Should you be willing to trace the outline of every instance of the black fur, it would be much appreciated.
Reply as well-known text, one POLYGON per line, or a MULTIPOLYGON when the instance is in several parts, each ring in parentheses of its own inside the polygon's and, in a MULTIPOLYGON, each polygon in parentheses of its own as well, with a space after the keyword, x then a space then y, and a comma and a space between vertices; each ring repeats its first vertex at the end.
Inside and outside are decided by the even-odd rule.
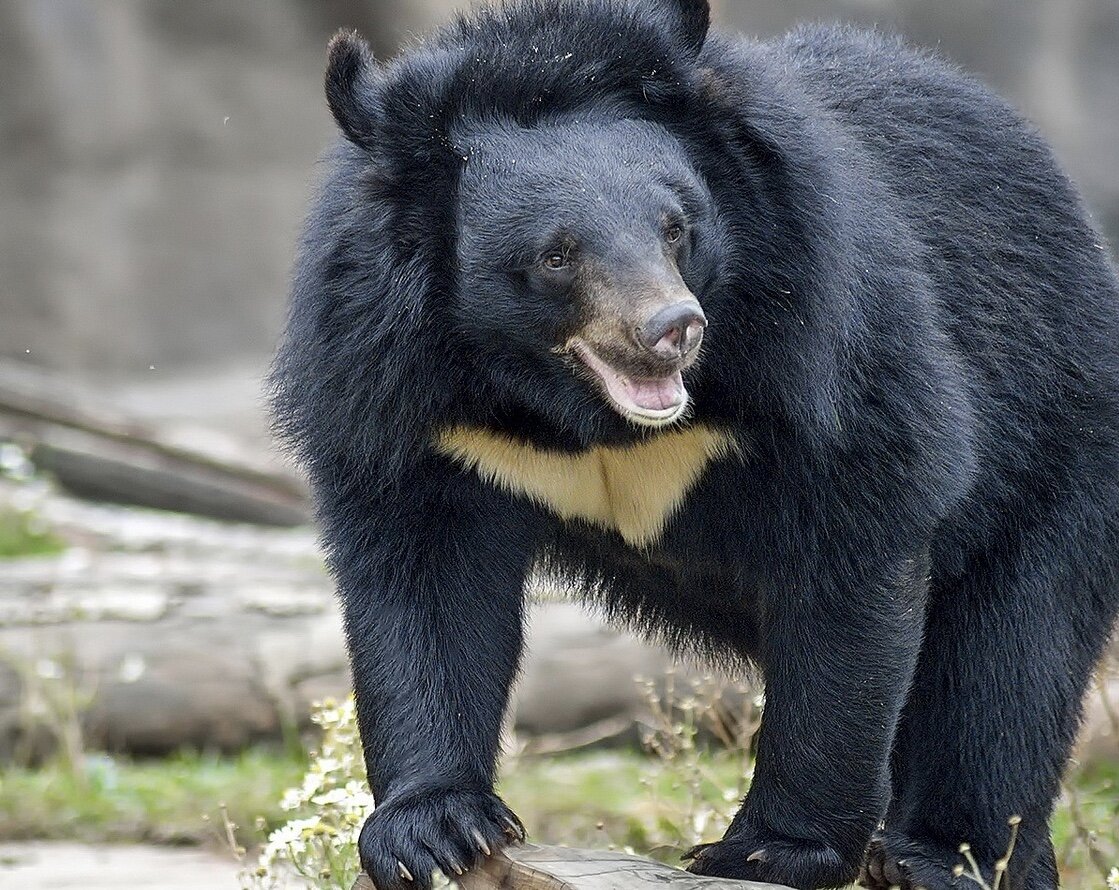
POLYGON ((708 36, 704 1, 528 0, 466 18, 382 70, 352 35, 333 43, 327 91, 343 134, 302 242, 287 333, 273 373, 277 422, 308 471, 344 609, 370 782, 380 804, 361 836, 361 859, 380 890, 406 888, 398 860, 423 888, 433 867, 453 872, 521 831, 491 788, 501 719, 520 655, 524 576, 537 559, 577 580, 610 614, 685 647, 756 662, 767 679, 767 701, 754 783, 725 839, 698 851, 693 871, 815 888, 854 879, 874 832, 865 881, 949 888, 958 845, 967 840, 988 874, 1008 842, 1008 816, 1023 817, 1009 886, 1051 889, 1057 882, 1047 824, 1091 670, 1108 636, 1119 601, 1119 284, 1101 239, 1041 137, 1004 103, 946 63, 885 37, 840 29, 805 28, 771 44, 708 36), (554 348, 583 321, 579 304, 533 276, 531 250, 564 218, 602 264, 629 262, 655 214, 670 203, 687 216, 691 241, 673 260, 710 321, 699 362, 683 373, 694 405, 688 420, 736 435, 742 453, 711 465, 648 549, 505 492, 433 450, 439 431, 455 423, 483 427, 560 453, 644 441, 661 434, 631 426, 554 348))

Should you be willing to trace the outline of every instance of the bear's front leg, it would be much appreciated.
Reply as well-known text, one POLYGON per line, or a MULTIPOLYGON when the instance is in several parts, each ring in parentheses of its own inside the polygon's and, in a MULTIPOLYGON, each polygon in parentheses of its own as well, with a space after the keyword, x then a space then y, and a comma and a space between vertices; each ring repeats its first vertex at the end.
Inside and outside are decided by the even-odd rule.
POLYGON ((690 850, 692 872, 703 875, 771 882, 801 888, 837 887, 856 880, 868 841, 889 800, 889 751, 920 647, 925 591, 925 560, 898 558, 877 567, 854 561, 839 553, 826 564, 803 558, 800 565, 815 568, 768 592, 762 607, 765 637, 761 659, 766 683, 766 705, 759 737, 755 775, 748 794, 723 839, 690 850))
POLYGON ((317 488, 329 559, 341 592, 365 762, 377 807, 359 835, 361 864, 379 890, 427 890, 435 868, 453 877, 511 841, 524 839, 520 821, 492 791, 501 723, 522 647, 522 590, 531 559, 535 516, 530 509, 450 466, 444 459, 430 455, 417 459, 405 483, 343 477, 317 488))

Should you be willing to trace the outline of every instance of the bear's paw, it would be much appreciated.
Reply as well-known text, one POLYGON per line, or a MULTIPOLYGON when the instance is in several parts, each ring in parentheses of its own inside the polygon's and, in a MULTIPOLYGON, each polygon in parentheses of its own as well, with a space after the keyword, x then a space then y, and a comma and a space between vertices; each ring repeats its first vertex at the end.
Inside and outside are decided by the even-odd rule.
POLYGON ((728 835, 718 842, 693 847, 684 857, 693 859, 687 870, 697 875, 780 884, 803 889, 844 886, 853 882, 859 874, 858 862, 847 861, 838 851, 826 844, 746 831, 728 835))
POLYGON ((481 860, 509 844, 524 841, 525 832, 520 820, 495 794, 487 791, 447 789, 439 788, 413 792, 390 798, 376 808, 364 825, 359 838, 359 852, 362 866, 378 890, 431 890, 433 872, 440 870, 452 879, 478 864, 481 860))

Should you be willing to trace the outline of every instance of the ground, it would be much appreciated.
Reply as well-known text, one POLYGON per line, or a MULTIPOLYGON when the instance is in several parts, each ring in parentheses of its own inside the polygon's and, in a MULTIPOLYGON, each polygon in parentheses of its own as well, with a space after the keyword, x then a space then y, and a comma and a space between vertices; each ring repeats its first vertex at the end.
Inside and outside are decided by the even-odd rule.
POLYGON ((235 870, 227 859, 206 850, 193 849, 127 846, 120 847, 56 842, 37 842, 33 843, 0 844, 0 885, 25 890, 58 890, 65 887, 80 887, 84 890, 121 890, 238 890, 238 883, 235 870))
MULTIPOLYGON (((257 813, 276 826, 284 818, 276 803, 284 788, 296 782, 306 762, 293 754, 259 751, 219 765, 202 758, 183 758, 172 769, 160 770, 157 764, 120 764, 114 783, 79 790, 74 779, 51 767, 43 771, 7 770, 0 784, 0 856, 0 886, 48 890, 71 886, 165 890, 236 887, 236 866, 223 845, 218 804, 223 798, 238 804, 231 817, 243 826, 240 839, 250 842, 260 835, 252 824, 257 813), (113 844, 152 839, 204 845, 199 849, 113 844), (12 842, 11 837, 83 838, 87 843, 30 841, 12 842), (165 801, 158 790, 173 786, 181 789, 177 797, 165 801)), ((670 761, 619 751, 590 751, 543 757, 513 757, 501 791, 531 829, 534 841, 603 848, 626 847, 676 865, 695 828, 704 836, 715 835, 720 814, 708 802, 725 797, 718 789, 732 789, 743 762, 723 754, 678 757, 670 761)), ((1059 806, 1054 826, 1065 890, 1086 890, 1102 887, 1101 866, 1119 866, 1119 762, 1075 777, 1075 806, 1067 793, 1059 806), (1084 841, 1094 833, 1095 863, 1084 841)), ((733 794, 724 809, 729 813, 734 807, 733 794)))

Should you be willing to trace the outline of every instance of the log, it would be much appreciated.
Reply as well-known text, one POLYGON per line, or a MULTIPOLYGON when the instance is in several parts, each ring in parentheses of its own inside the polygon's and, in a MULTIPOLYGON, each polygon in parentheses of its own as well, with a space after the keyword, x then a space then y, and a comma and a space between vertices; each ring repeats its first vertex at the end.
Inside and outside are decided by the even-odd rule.
MULTIPOLYGON (((486 859, 482 865, 457 880, 462 890, 663 890, 667 886, 671 890, 790 890, 785 886, 758 882, 701 877, 647 858, 618 852, 580 849, 527 843, 506 849, 486 859)), ((376 890, 371 880, 363 873, 354 884, 352 890, 376 890)))
POLYGON ((55 477, 59 484, 80 497, 197 514, 221 519, 291 527, 307 522, 309 515, 307 497, 301 485, 291 476, 247 454, 234 459, 214 455, 167 440, 159 432, 115 410, 86 389, 42 370, 8 362, 0 362, 0 439, 15 440, 26 447, 34 464, 55 477))
POLYGON ((79 498, 125 504, 210 517, 223 520, 286 527, 300 526, 310 520, 306 499, 280 478, 271 478, 264 472, 210 459, 182 448, 165 446, 153 438, 133 438, 126 441, 72 429, 46 427, 30 443, 29 455, 33 465, 51 475, 61 486, 79 498))

